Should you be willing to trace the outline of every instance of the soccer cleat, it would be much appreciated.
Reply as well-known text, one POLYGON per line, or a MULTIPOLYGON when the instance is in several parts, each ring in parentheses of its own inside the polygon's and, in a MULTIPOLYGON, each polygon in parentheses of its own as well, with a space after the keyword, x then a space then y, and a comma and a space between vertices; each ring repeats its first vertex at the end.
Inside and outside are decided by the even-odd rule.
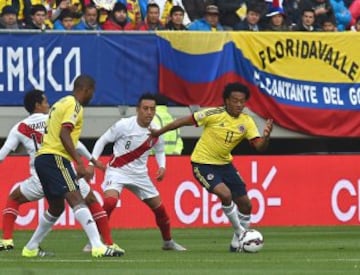
POLYGON ((120 251, 124 254, 125 254, 125 250, 120 247, 115 243, 113 243, 113 244, 108 246, 108 247, 118 251, 120 251))
POLYGON ((183 251, 186 251, 187 249, 174 241, 175 240, 171 240, 169 241, 165 241, 162 248, 164 250, 183 251))
POLYGON ((239 252, 240 250, 240 239, 242 235, 241 233, 240 237, 238 234, 234 233, 230 246, 229 251, 232 252, 239 252))
POLYGON ((0 251, 8 251, 14 249, 14 243, 12 239, 3 239, 1 240, 0 241, 0 251))
POLYGON ((50 257, 54 256, 54 253, 52 252, 46 251, 41 249, 40 247, 36 249, 32 250, 29 249, 25 246, 22 251, 22 256, 25 257, 29 258, 36 257, 50 257))
POLYGON ((95 258, 104 257, 119 257, 124 255, 125 251, 121 249, 121 250, 116 249, 105 246, 101 246, 103 247, 93 248, 92 249, 92 257, 97 257, 95 258))
POLYGON ((83 251, 84 252, 88 253, 92 252, 92 247, 90 243, 88 243, 84 246, 83 251))

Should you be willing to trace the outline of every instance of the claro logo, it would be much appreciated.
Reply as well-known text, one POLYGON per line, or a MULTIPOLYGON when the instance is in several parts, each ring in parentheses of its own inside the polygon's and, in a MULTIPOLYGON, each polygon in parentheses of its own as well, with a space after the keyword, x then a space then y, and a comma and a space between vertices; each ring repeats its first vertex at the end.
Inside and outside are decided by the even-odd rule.
MULTIPOLYGON (((175 193, 174 201, 175 211, 180 221, 186 224, 192 224, 196 222, 200 222, 204 224, 220 224, 229 222, 227 218, 222 212, 221 203, 215 195, 209 193, 197 183, 190 181, 185 181, 180 184, 175 193)), ((248 190, 248 194, 251 200, 256 200, 258 205, 256 213, 252 213, 251 218, 251 223, 258 223, 264 216, 266 207, 274 207, 281 206, 281 198, 277 197, 266 198, 265 193, 271 186, 273 180, 277 172, 277 168, 273 165, 264 177, 260 182, 258 170, 258 161, 251 161, 251 185, 247 186, 256 186, 257 188, 251 188, 248 190)))
POLYGON ((358 180, 356 188, 350 180, 344 179, 340 179, 342 180, 337 181, 332 191, 331 196, 331 204, 332 210, 337 219, 343 222, 347 222, 351 220, 356 214, 358 211, 358 220, 360 220, 360 179, 358 180), (353 197, 358 196, 357 203, 350 204, 345 208, 340 206, 340 201, 347 200, 348 196, 353 197))

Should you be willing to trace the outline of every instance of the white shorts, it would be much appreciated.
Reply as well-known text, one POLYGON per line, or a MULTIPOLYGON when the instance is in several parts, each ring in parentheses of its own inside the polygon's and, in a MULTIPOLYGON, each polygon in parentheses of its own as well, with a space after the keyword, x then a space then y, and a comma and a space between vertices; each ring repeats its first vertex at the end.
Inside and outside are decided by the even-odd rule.
POLYGON ((20 186, 20 190, 27 200, 32 201, 41 200, 44 196, 44 194, 42 186, 39 179, 35 176, 31 176, 25 180, 14 185, 13 189, 11 191, 17 187, 19 184, 20 186))
MULTIPOLYGON (((11 189, 11 193, 17 186, 20 186, 20 192, 24 195, 27 200, 32 201, 36 201, 41 199, 44 198, 44 194, 42 186, 39 179, 35 176, 31 176, 25 180, 14 185, 15 186, 11 189)), ((91 190, 91 189, 89 185, 84 179, 79 179, 78 182, 81 195, 84 199, 85 199, 91 190)))
POLYGON ((159 196, 159 192, 158 191, 147 174, 131 175, 120 173, 115 169, 109 168, 106 171, 103 184, 102 183, 102 188, 104 192, 110 190, 116 190, 120 195, 124 187, 136 195, 141 200, 153 198, 159 196))

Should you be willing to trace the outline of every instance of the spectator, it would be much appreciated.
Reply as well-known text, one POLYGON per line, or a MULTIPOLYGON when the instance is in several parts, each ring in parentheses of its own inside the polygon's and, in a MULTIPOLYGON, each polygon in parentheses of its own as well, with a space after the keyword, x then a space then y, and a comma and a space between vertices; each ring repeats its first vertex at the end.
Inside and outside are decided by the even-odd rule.
POLYGON ((84 14, 79 23, 74 26, 74 29, 77 30, 101 30, 101 28, 98 21, 99 17, 99 14, 97 9, 93 4, 89 4, 85 6, 84 14))
POLYGON ((355 31, 359 32, 360 30, 360 15, 356 20, 354 25, 352 26, 351 27, 351 31, 355 31))
POLYGON ((188 28, 189 30, 198 31, 224 31, 223 27, 219 22, 219 10, 217 6, 213 5, 210 5, 206 7, 205 15, 204 18, 198 19, 191 23, 188 28))
POLYGON ((226 31, 227 30, 233 30, 234 26, 240 22, 241 20, 237 12, 241 7, 244 2, 244 0, 216 0, 215 3, 218 6, 220 13, 219 21, 226 31))
POLYGON ((31 29, 42 30, 42 31, 51 29, 51 28, 47 23, 46 25, 45 21, 47 18, 47 12, 46 7, 40 4, 36 4, 38 5, 33 5, 31 9, 31 22, 27 24, 26 24, 25 28, 27 29, 31 29))
POLYGON ((349 7, 349 10, 352 16, 351 26, 355 24, 355 20, 360 16, 360 0, 353 0, 353 1, 349 7))
POLYGON ((50 1, 28 0, 11 0, 13 1, 8 1, 14 3, 12 4, 18 11, 18 20, 23 22, 22 23, 26 26, 31 25, 33 20, 32 17, 32 12, 33 6, 41 4, 45 9, 46 18, 45 19, 45 25, 48 25, 50 29, 51 27, 52 29, 51 12, 51 8, 49 3, 50 1))
POLYGON ((165 29, 170 30, 187 30, 187 29, 183 23, 184 17, 184 9, 180 6, 173 6, 170 12, 170 19, 168 23, 166 24, 165 29))
POLYGON ((300 23, 296 25, 293 29, 295 31, 307 31, 311 32, 319 30, 315 27, 315 11, 312 9, 304 9, 302 12, 301 19, 300 23))
MULTIPOLYGON (((160 15, 159 17, 162 24, 165 25, 170 19, 170 15, 172 7, 177 6, 179 6, 184 9, 184 7, 181 0, 151 0, 159 6, 160 10, 160 15)), ((184 19, 185 25, 187 25, 191 22, 190 21, 187 14, 185 13, 185 9, 184 12, 184 19)))
POLYGON ((73 12, 69 9, 63 9, 60 14, 58 18, 54 23, 54 25, 53 29, 56 30, 73 30, 74 28, 74 19, 75 17, 73 12))
POLYGON ((352 16, 349 10, 345 5, 343 1, 344 0, 330 0, 330 3, 332 7, 334 14, 336 22, 336 27, 338 31, 343 31, 347 29, 351 22, 352 18, 352 16))
MULTIPOLYGON (((62 11, 66 9, 71 11, 73 14, 73 20, 81 18, 82 14, 82 9, 83 7, 81 3, 83 1, 75 0, 70 1, 68 0, 56 0, 56 4, 52 11, 51 16, 51 20, 54 22, 58 19, 62 12, 62 11)), ((75 20, 74 23, 75 25, 75 20)))
POLYGON ((102 27, 103 30, 124 30, 122 31, 129 30, 135 30, 135 27, 128 17, 127 10, 126 6, 122 3, 118 2, 114 6, 109 16, 105 22, 102 27))
POLYGON ((127 14, 128 18, 132 24, 136 27, 140 25, 142 23, 143 19, 146 15, 146 12, 147 0, 119 0, 116 2, 120 2, 122 3, 126 6, 127 10, 127 14))
POLYGON ((147 5, 147 14, 145 19, 142 23, 138 28, 138 30, 144 31, 148 31, 163 30, 165 29, 161 22, 160 21, 159 17, 160 15, 160 10, 159 6, 155 3, 151 3, 147 5))
POLYGON ((4 8, 2 10, 0 18, 0 29, 20 29, 21 27, 17 19, 17 13, 16 9, 11 6, 4 6, 4 8))
POLYGON ((255 8, 258 13, 259 11, 260 17, 260 22, 267 17, 266 16, 266 15, 272 6, 277 7, 280 5, 276 5, 268 2, 264 0, 245 0, 245 1, 247 4, 247 8, 251 7, 255 8))
POLYGON ((283 4, 283 8, 286 15, 286 19, 288 26, 294 26, 298 24, 300 22, 301 18, 301 3, 299 3, 303 0, 284 0, 283 4))
POLYGON ((330 3, 330 0, 304 0, 300 1, 301 5, 301 10, 306 10, 310 9, 314 10, 315 14, 315 20, 314 27, 317 29, 321 28, 322 24, 322 21, 328 18, 334 17, 334 15, 332 7, 330 3))
POLYGON ((266 30, 271 31, 288 31, 289 29, 285 19, 286 19, 285 13, 283 9, 279 7, 275 8, 270 9, 270 11, 267 15, 268 19, 269 17, 269 22, 266 28, 266 30))
POLYGON ((191 22, 195 21, 195 20, 203 18, 205 16, 205 12, 206 6, 210 4, 210 1, 208 0, 182 0, 183 5, 185 10, 188 15, 191 22))
POLYGON ((262 30, 262 27, 260 25, 260 14, 261 14, 257 6, 249 6, 247 10, 246 16, 245 19, 234 26, 234 30, 249 31, 258 31, 262 30))
POLYGON ((336 25, 333 19, 331 18, 327 18, 323 20, 322 25, 321 31, 326 32, 336 32, 337 30, 336 25))

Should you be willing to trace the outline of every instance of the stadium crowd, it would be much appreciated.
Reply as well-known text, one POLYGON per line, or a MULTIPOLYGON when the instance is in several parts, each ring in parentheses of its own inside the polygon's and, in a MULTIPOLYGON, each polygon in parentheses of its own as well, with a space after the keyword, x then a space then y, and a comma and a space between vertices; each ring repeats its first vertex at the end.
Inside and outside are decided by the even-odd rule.
POLYGON ((169 30, 220 31, 228 30, 243 31, 360 31, 360 0, 0 0, 0 29, 9 29, 62 30, 66 31, 75 30, 109 30, 136 31, 169 30))

